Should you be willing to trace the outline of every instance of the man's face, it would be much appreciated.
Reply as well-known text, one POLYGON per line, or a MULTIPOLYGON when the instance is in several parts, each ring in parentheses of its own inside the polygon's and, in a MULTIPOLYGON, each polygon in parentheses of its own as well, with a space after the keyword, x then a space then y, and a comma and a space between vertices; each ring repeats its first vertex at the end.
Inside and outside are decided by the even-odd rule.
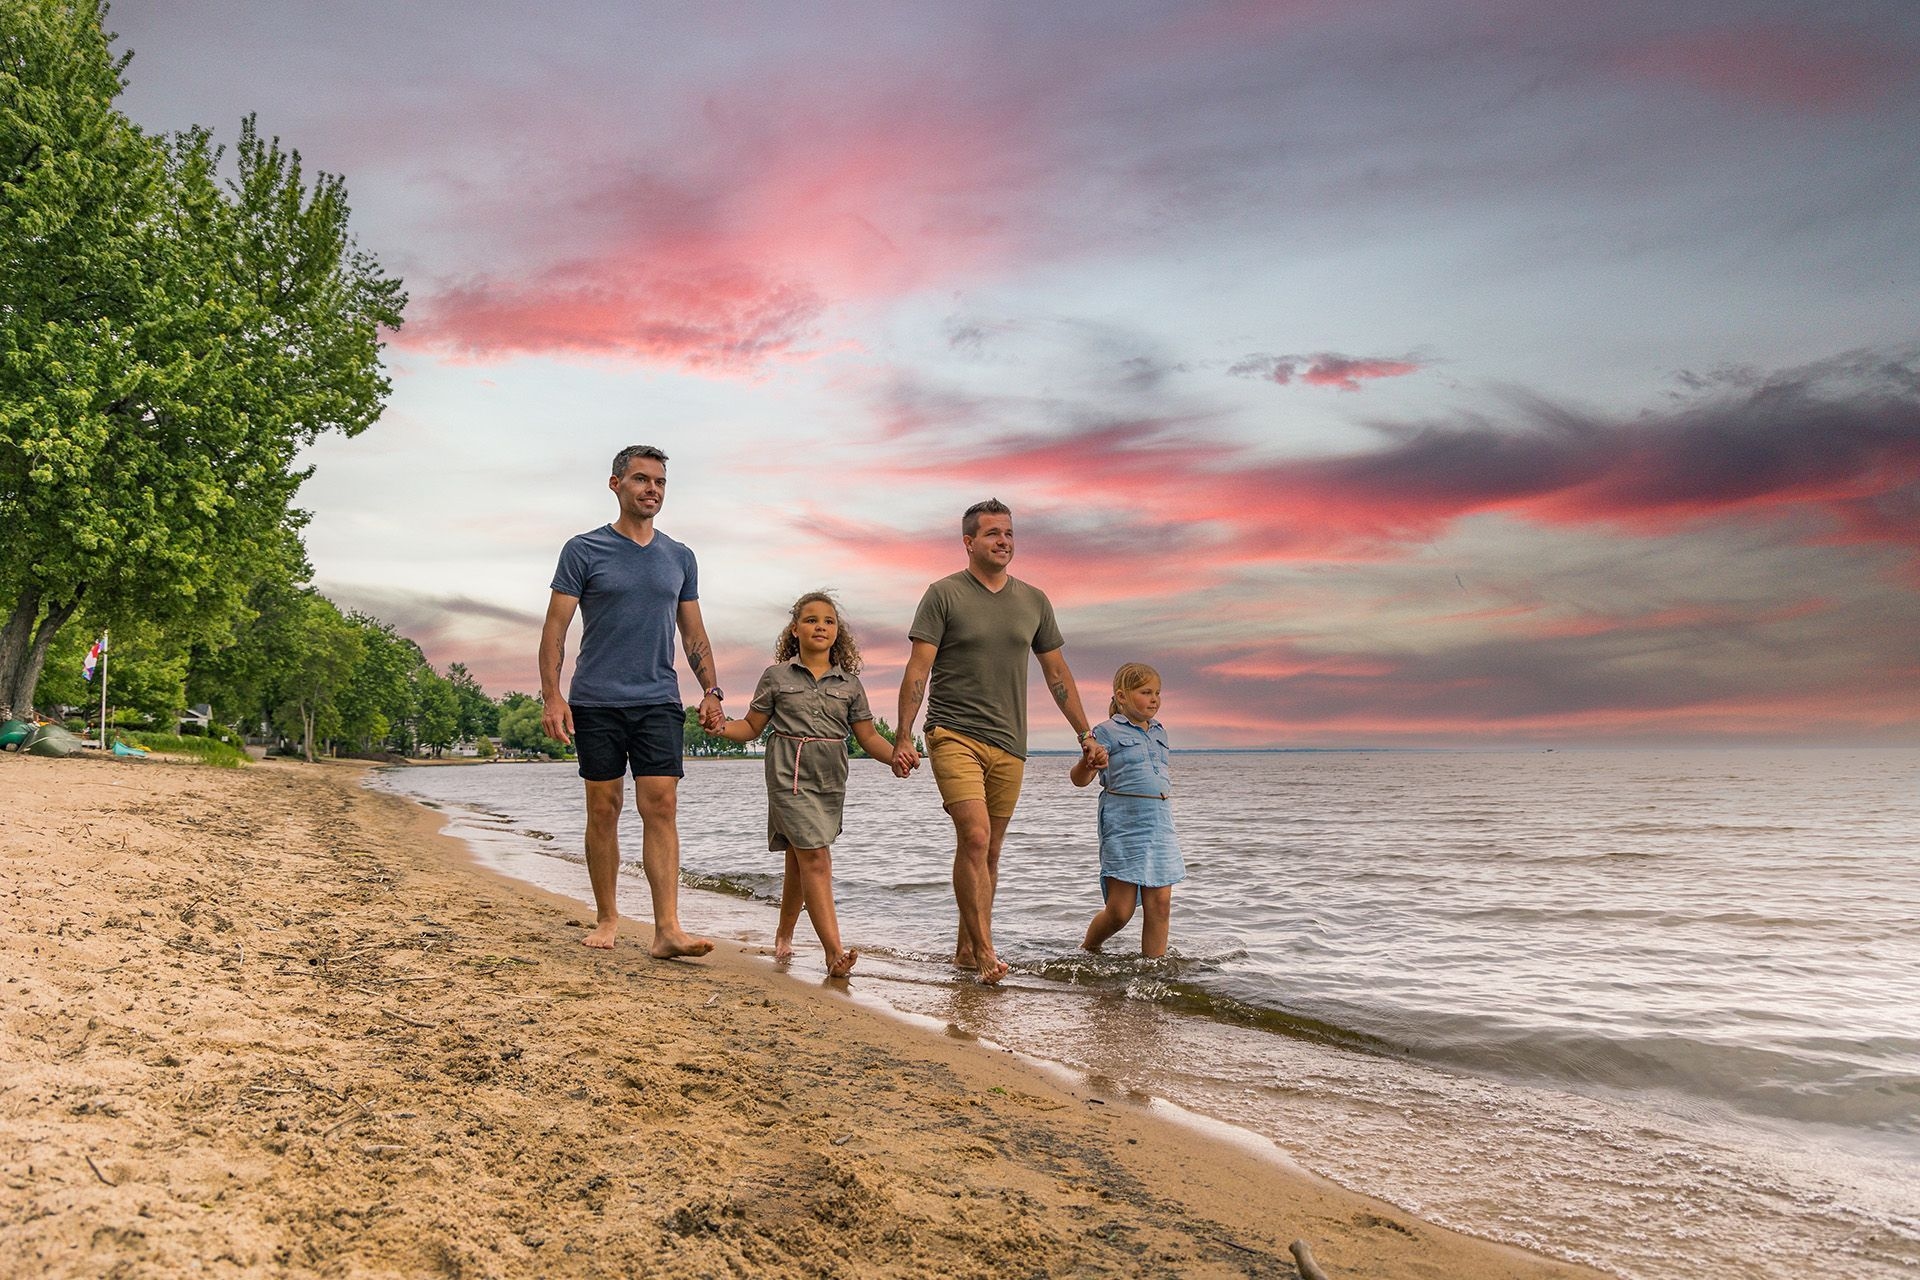
POLYGON ((1004 570, 1014 556, 1014 534, 1011 514, 987 513, 981 516, 975 535, 963 539, 971 562, 978 569, 995 571, 1004 570))
POLYGON ((657 514, 664 501, 666 482, 665 465, 657 459, 637 457, 630 460, 625 476, 610 479, 609 487, 615 493, 623 516, 639 520, 650 520, 657 514))

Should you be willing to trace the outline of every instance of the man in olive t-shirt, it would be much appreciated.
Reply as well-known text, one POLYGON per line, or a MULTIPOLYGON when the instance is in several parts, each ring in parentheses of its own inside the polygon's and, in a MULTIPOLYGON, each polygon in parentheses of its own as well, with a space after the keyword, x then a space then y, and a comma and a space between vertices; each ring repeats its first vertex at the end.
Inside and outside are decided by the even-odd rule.
POLYGON ((961 522, 968 567, 927 587, 909 632, 911 651, 899 694, 895 772, 903 776, 918 764, 911 731, 924 697, 928 701, 927 754, 956 835, 953 881, 959 920, 955 965, 976 970, 982 983, 997 983, 1007 972, 991 942, 991 915, 1002 843, 1018 798, 1026 757, 1028 653, 1035 654, 1054 700, 1077 734, 1085 760, 1094 768, 1106 767, 1106 752, 1092 735, 1074 681, 1062 653, 1064 642, 1046 594, 1006 572, 1014 551, 1011 509, 993 498, 968 508, 961 522))

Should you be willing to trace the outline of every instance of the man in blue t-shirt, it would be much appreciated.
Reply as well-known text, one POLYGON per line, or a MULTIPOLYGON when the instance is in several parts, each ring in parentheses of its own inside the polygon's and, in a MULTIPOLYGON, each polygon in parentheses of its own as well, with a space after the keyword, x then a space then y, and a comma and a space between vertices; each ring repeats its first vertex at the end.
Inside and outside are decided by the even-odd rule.
POLYGON ((673 653, 673 631, 677 628, 691 667, 704 691, 699 710, 702 726, 716 727, 724 719, 712 655, 697 600, 697 566, 691 550, 653 527, 664 500, 667 455, 652 446, 634 445, 614 456, 609 484, 620 506, 617 521, 568 540, 559 558, 539 648, 544 730, 550 737, 575 744, 586 795, 586 859, 596 906, 596 927, 581 940, 589 947, 613 948, 619 920, 615 890, 620 862, 618 826, 624 803, 625 776, 631 771, 643 827, 642 860, 655 911, 650 955, 659 958, 705 955, 714 944, 682 930, 676 910, 680 855, 676 818, 678 780, 682 775, 684 720, 673 653), (583 636, 568 697, 559 692, 566 634, 577 608, 583 614, 583 636))

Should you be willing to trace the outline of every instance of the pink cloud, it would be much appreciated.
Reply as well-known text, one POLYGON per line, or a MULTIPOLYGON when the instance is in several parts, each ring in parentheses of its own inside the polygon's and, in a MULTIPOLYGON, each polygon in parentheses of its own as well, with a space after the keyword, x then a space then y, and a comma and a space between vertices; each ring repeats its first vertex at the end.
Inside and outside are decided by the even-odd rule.
MULTIPOLYGON (((1018 575, 1046 584, 1050 596, 1062 607, 1080 607, 1174 594, 1219 580, 1227 562, 1207 568, 1209 535, 1184 522, 1141 521, 1124 540, 1101 531, 1077 533, 1063 523, 1062 514, 1023 507, 1015 516, 1020 540, 1018 575)), ((859 572, 913 597, 928 582, 958 571, 965 563, 956 510, 950 519, 934 526, 903 529, 811 511, 793 521, 796 530, 835 545, 858 547, 859 572)))
MULTIPOLYGON (((543 85, 503 98, 490 78, 484 96, 467 89, 456 112, 435 92, 414 135, 516 137, 524 155, 485 153, 491 172, 449 160, 440 239, 467 242, 474 268, 427 283, 413 270, 414 307, 396 345, 476 360, 542 353, 632 360, 734 374, 835 344, 834 308, 978 281, 1088 253, 1113 254, 1164 217, 1165 185, 1188 186, 1187 177, 1147 180, 1135 165, 1155 132, 1115 147, 1110 131, 1121 107, 1136 111, 1141 74, 1163 75, 1180 63, 1211 68, 1221 50, 1275 41, 1313 15, 1338 15, 1324 0, 1232 0, 1134 15, 1034 22, 1031 35, 1010 44, 1001 23, 953 15, 928 22, 925 40, 853 39, 813 57, 753 57, 756 32, 742 33, 731 77, 660 75, 624 120, 573 85, 543 85)), ((1346 380, 1388 375, 1357 368, 1346 380)))
POLYGON ((423 300, 421 314, 394 340, 396 344, 480 361, 535 354, 618 357, 679 366, 697 372, 736 373, 758 368, 768 359, 795 354, 812 334, 824 302, 804 287, 767 278, 747 268, 651 273, 644 265, 609 276, 595 264, 575 262, 517 281, 476 281, 444 290, 423 300))
POLYGON ((1382 447, 1337 456, 1271 459, 1244 445, 1208 436, 1178 418, 1111 421, 1061 434, 990 437, 978 428, 993 406, 916 398, 915 447, 906 459, 868 464, 876 483, 961 478, 988 491, 1021 492, 1060 510, 1121 509, 1210 531, 1190 543, 1208 570, 1237 562, 1394 559, 1470 516, 1492 513, 1542 525, 1606 525, 1643 533, 1669 533, 1709 519, 1794 520, 1803 540, 1920 549, 1920 523, 1899 516, 1920 509, 1920 400, 1904 367, 1874 368, 1841 361, 1782 374, 1764 383, 1659 415, 1610 420, 1580 415, 1536 399, 1517 401, 1522 424, 1506 430, 1478 421, 1392 429, 1382 447), (935 442, 963 438, 980 442, 961 450, 935 442))
POLYGON ((505 207, 474 214, 512 221, 517 234, 534 224, 562 252, 548 263, 513 264, 424 291, 396 344, 479 360, 545 353, 631 359, 714 373, 747 373, 772 360, 803 357, 817 348, 822 318, 836 304, 902 296, 962 275, 989 273, 1032 252, 1039 222, 1029 108, 1022 99, 977 99, 965 88, 928 78, 909 89, 881 90, 840 102, 813 80, 740 86, 711 104, 671 155, 638 155, 611 179, 583 188, 574 174, 606 172, 604 155, 560 158, 552 181, 505 207))
POLYGON ((1337 654, 1313 655, 1285 645, 1269 647, 1257 652, 1207 665, 1201 669, 1206 673, 1236 680, 1268 681, 1289 679, 1308 675, 1333 678, 1368 679, 1393 674, 1393 665, 1383 661, 1337 654))
MULTIPOLYGON (((1868 666, 1854 649, 1838 670, 1823 661, 1794 672, 1781 664, 1728 663, 1720 657, 1729 644, 1744 652, 1790 611, 1760 610, 1748 618, 1727 610, 1720 630, 1705 614, 1682 645, 1661 644, 1643 636, 1629 665, 1620 663, 1621 650, 1598 635, 1521 636, 1438 643, 1430 631, 1421 650, 1312 653, 1293 639, 1228 653, 1164 652, 1156 657, 1168 695, 1167 722, 1179 728, 1181 742, 1323 744, 1524 741, 1796 738, 1910 741, 1920 718, 1920 669, 1868 666)), ((1837 614, 1821 647, 1831 656, 1850 648, 1849 620, 1837 614)))
POLYGON ((1402 376, 1416 372, 1420 367, 1412 361, 1348 357, 1327 353, 1315 357, 1300 374, 1301 380, 1309 385, 1329 387, 1344 391, 1358 391, 1362 380, 1402 376))
POLYGON ((1296 378, 1306 385, 1352 392, 1361 391, 1362 381, 1410 375, 1421 370, 1421 364, 1409 358, 1357 357, 1328 352, 1307 355, 1251 355, 1236 363, 1228 372, 1241 376, 1254 376, 1289 386, 1296 378))
POLYGON ((1920 58, 1912 50, 1830 36, 1782 24, 1695 31, 1647 42, 1623 55, 1619 63, 1630 75, 1681 83, 1716 96, 1742 102, 1814 112, 1829 112, 1868 105, 1883 91, 1920 71, 1920 58))
POLYGON ((1633 614, 1613 615, 1591 612, 1551 619, 1537 619, 1520 628, 1522 633, 1545 638, 1575 638, 1712 632, 1718 635, 1818 616, 1832 609, 1832 601, 1816 598, 1765 608, 1695 605, 1671 606, 1633 614))

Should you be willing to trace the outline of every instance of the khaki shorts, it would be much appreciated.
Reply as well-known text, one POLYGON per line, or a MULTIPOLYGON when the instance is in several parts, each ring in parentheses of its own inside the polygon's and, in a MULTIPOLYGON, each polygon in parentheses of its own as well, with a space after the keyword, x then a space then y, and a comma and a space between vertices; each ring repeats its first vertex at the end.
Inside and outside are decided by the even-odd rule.
POLYGON ((1025 760, 1002 749, 943 728, 931 728, 927 734, 928 757, 944 808, 968 800, 984 802, 991 818, 1010 818, 1015 811, 1023 779, 1025 760))

